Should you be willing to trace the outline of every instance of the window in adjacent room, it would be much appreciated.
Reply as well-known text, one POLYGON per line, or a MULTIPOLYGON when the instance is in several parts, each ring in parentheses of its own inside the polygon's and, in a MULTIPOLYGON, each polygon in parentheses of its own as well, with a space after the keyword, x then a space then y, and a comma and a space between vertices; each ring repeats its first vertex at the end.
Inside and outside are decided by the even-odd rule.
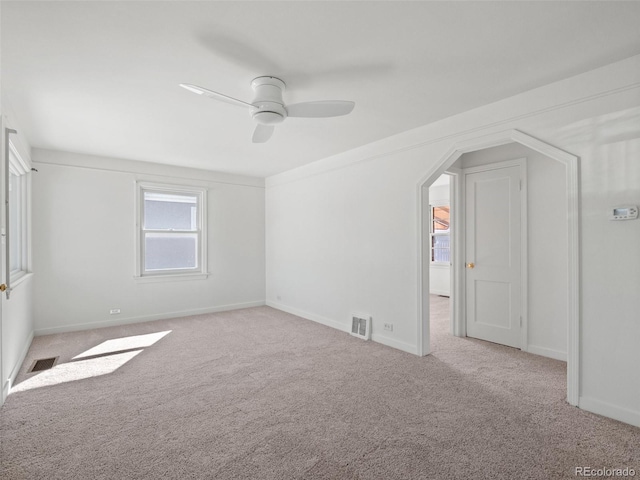
POLYGON ((434 263, 450 263, 450 207, 445 205, 431 207, 431 261, 434 263))
POLYGON ((10 278, 12 283, 27 274, 29 270, 28 226, 29 228, 28 216, 29 182, 27 173, 29 169, 19 156, 15 148, 10 143, 9 156, 9 209, 8 213, 9 249, 10 278))
POLYGON ((201 274, 206 273, 206 256, 205 221, 206 189, 198 188, 138 183, 139 210, 138 215, 138 272, 139 276, 155 276, 201 274))

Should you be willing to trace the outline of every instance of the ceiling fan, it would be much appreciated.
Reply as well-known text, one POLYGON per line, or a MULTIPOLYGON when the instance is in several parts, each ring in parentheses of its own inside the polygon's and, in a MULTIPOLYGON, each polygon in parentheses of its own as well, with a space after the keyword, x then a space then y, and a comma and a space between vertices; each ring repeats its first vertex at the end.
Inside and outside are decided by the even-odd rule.
POLYGON ((281 79, 271 76, 261 76, 256 78, 251 82, 251 86, 256 93, 253 102, 249 103, 205 88, 190 84, 180 84, 180 86, 194 93, 248 109, 252 117, 257 123, 252 139, 253 143, 264 143, 270 139, 276 125, 282 122, 288 117, 320 118, 347 115, 353 110, 355 103, 350 101, 331 100, 307 102, 285 105, 281 95, 287 86, 281 79))

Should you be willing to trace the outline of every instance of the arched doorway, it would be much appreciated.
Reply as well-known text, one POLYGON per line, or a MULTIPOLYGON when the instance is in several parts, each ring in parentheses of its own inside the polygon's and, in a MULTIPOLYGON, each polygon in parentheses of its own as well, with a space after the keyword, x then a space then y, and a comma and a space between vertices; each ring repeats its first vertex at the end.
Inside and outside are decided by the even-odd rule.
MULTIPOLYGON (((573 405, 577 405, 579 396, 579 325, 580 321, 579 298, 579 223, 578 157, 570 154, 521 132, 515 129, 457 143, 439 160, 428 174, 418 183, 419 237, 420 274, 419 283, 418 354, 426 355, 430 353, 429 307, 429 222, 424 220, 429 208, 429 187, 439 176, 450 168, 463 154, 511 143, 518 143, 561 163, 565 167, 566 181, 566 207, 567 257, 566 262, 567 280, 567 401, 573 405)), ((460 257, 459 238, 453 237, 454 248, 452 272, 454 277, 451 300, 453 304, 452 313, 455 325, 460 325, 464 311, 462 304, 462 292, 464 287, 460 281, 464 260, 460 257)))

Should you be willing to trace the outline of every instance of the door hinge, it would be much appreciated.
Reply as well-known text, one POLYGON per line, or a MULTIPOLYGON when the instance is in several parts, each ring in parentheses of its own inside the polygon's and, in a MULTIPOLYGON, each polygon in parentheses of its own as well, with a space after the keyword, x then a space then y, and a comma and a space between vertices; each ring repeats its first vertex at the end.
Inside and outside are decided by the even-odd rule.
POLYGON ((522 180, 519 180, 519 190, 522 191, 522 180))

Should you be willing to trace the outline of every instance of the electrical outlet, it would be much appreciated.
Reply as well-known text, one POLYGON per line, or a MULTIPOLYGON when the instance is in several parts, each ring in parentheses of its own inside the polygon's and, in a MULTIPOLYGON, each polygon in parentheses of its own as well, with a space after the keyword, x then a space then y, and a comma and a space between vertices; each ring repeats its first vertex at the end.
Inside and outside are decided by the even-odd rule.
POLYGON ((114 315, 122 313, 120 309, 112 309, 109 311, 110 315, 114 315))
POLYGON ((393 324, 389 323, 384 323, 383 328, 384 326, 384 330, 389 331, 393 331, 393 324))

